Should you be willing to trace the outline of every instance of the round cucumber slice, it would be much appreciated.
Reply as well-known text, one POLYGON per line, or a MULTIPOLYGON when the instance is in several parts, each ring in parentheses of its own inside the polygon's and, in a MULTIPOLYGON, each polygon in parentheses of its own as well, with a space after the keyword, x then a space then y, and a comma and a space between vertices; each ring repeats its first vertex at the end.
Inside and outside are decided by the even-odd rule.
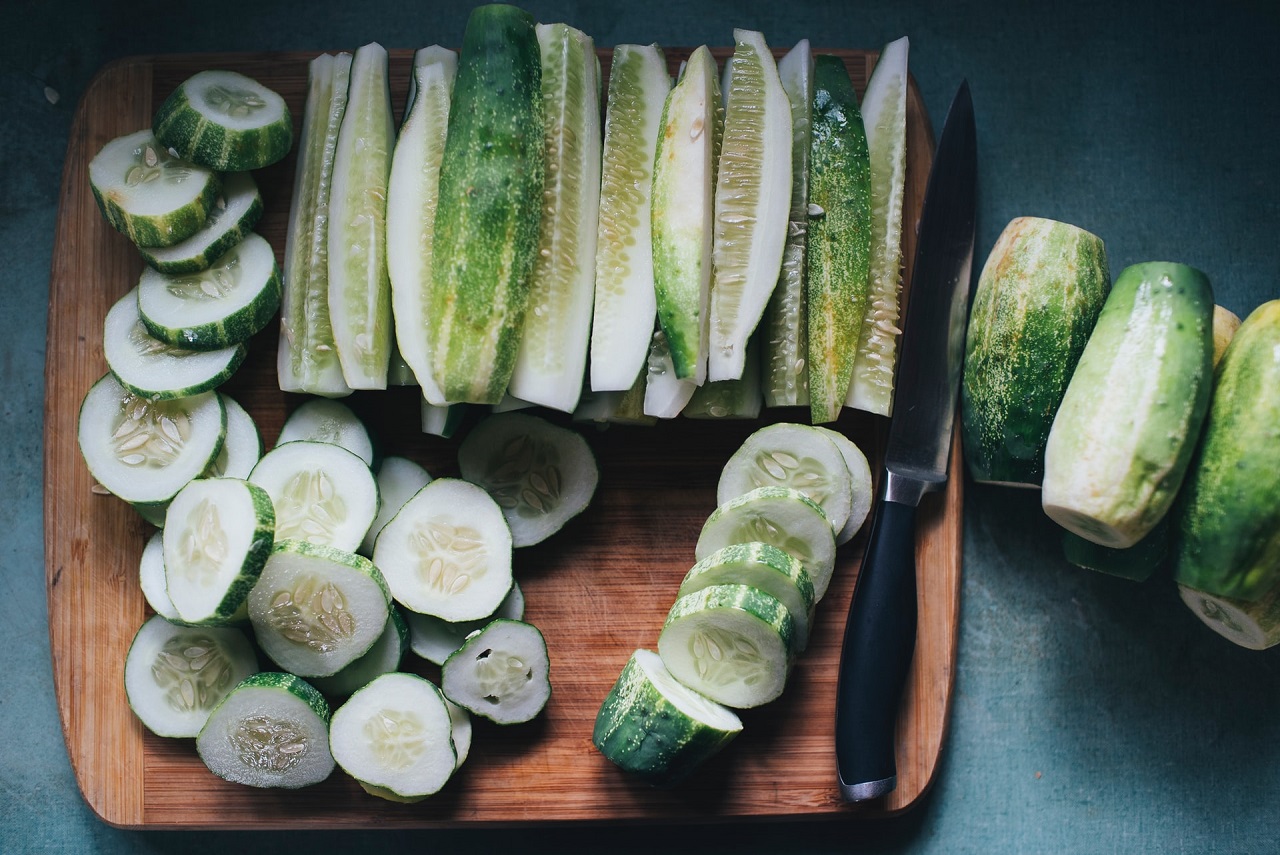
POLYGON ((217 392, 226 412, 226 436, 222 449, 206 476, 215 477, 221 476, 248 479, 254 467, 263 455, 263 441, 255 420, 238 402, 224 393, 217 392))
POLYGON ((874 499, 871 470, 865 455, 855 443, 840 432, 819 426, 814 427, 832 440, 844 460, 851 479, 852 501, 849 517, 836 535, 836 545, 842 545, 852 539, 862 527, 869 514, 874 499))
POLYGON ((350 407, 341 402, 328 399, 318 398, 304 401, 286 418, 277 440, 277 446, 293 441, 302 440, 331 443, 340 446, 357 455, 370 467, 374 466, 375 446, 369 429, 350 407))
POLYGON ((445 696, 471 713, 487 718, 498 724, 513 724, 529 721, 540 713, 549 699, 552 691, 549 675, 550 666, 544 637, 534 625, 519 621, 496 619, 468 638, 467 642, 447 659, 442 667, 442 686, 445 696))
POLYGON ((371 471, 361 458, 345 448, 330 443, 299 440, 279 445, 262 457, 251 473, 250 480, 264 488, 276 506, 276 538, 306 541, 352 552, 358 547, 378 511, 379 499, 376 482, 371 471))
POLYGON ((140 254, 149 266, 164 273, 175 274, 191 273, 206 269, 218 258, 244 238, 255 227, 263 212, 262 198, 250 172, 236 172, 224 176, 222 188, 201 228, 185 240, 168 247, 139 247, 140 254))
POLYGON ((329 697, 341 697, 350 695, 378 676, 398 670, 404 654, 409 648, 409 628, 399 609, 393 606, 389 610, 388 620, 382 633, 367 652, 350 663, 331 676, 311 679, 314 686, 329 697))
POLYGON ((153 533, 144 547, 139 564, 139 584, 148 605, 160 616, 171 623, 180 625, 184 623, 169 598, 163 556, 163 528, 153 533))
POLYGON ((774 546, 758 541, 727 546, 698 561, 687 573, 678 590, 677 597, 683 597, 714 585, 731 584, 745 584, 770 594, 786 606, 792 618, 794 629, 792 636, 793 652, 798 654, 806 648, 814 610, 815 595, 813 583, 798 559, 774 546))
POLYGON ((493 614, 479 620, 452 622, 430 615, 408 612, 406 618, 410 633, 410 646, 415 654, 439 666, 455 651, 463 645, 470 634, 482 628, 492 620, 498 618, 521 620, 524 614, 525 598, 518 583, 513 582, 511 589, 493 614))
POLYGON ((285 101, 278 93, 240 73, 223 70, 205 70, 184 81, 163 103, 154 118, 153 126, 157 139, 186 159, 221 172, 236 172, 262 168, 283 159, 292 146, 292 119, 285 101))
POLYGON ((378 513, 366 534, 358 551, 367 556, 371 556, 378 535, 386 524, 414 494, 432 480, 428 472, 418 464, 408 458, 390 455, 382 460, 375 477, 380 497, 380 505, 378 513))
POLYGON ((452 737, 456 754, 456 761, 455 770, 460 767, 469 755, 470 748, 472 743, 473 727, 470 715, 465 709, 446 698, 445 701, 449 711, 452 725, 452 737))

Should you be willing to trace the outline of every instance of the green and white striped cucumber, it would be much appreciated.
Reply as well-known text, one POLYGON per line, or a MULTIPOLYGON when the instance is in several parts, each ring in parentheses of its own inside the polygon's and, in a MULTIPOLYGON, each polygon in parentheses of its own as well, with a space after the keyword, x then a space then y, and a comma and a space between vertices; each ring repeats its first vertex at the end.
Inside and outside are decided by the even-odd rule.
POLYGON ((659 321, 669 349, 676 378, 700 383, 705 379, 708 354, 715 174, 714 141, 718 105, 716 64, 705 44, 692 53, 681 77, 666 98, 654 169, 651 216, 655 289, 659 321))
POLYGON ((754 335, 747 344, 747 359, 741 376, 736 379, 713 381, 709 379, 696 389, 680 413, 686 417, 698 419, 754 419, 758 417, 763 401, 761 385, 758 337, 754 335))
POLYGON ((680 782, 733 740, 742 731, 742 722, 734 712, 687 688, 668 672, 659 655, 651 650, 639 649, 633 653, 602 703, 594 724, 592 742, 604 757, 622 769, 653 785, 669 786, 680 782))
POLYGON ((755 708, 781 696, 788 676, 794 644, 794 621, 786 605, 771 595, 756 588, 740 584, 713 585, 677 599, 668 614, 658 639, 658 651, 668 671, 685 686, 723 705, 738 709, 755 708))
POLYGON ((862 97, 861 109, 870 160, 871 202, 871 249, 868 280, 869 291, 846 406, 880 415, 889 415, 892 405, 896 364, 896 339, 899 329, 902 252, 902 225, 906 170, 906 96, 909 85, 908 66, 909 41, 905 36, 884 46, 862 97))
POLYGON ((468 404, 435 405, 423 398, 420 404, 420 420, 422 432, 429 435, 445 438, 451 438, 462 423, 468 409, 468 404))
POLYGON ((120 384, 138 396, 156 400, 188 397, 214 389, 230 378, 243 361, 247 352, 243 343, 212 351, 194 351, 176 347, 153 337, 145 327, 138 310, 137 290, 136 286, 112 306, 105 318, 103 336, 103 353, 109 368, 120 384))
POLYGON ((1255 601, 1280 584, 1280 482, 1273 475, 1280 470, 1280 444, 1276 440, 1276 427, 1280 422, 1280 300, 1272 300, 1253 309, 1236 332, 1218 368, 1212 398, 1200 443, 1183 485, 1176 517, 1173 555, 1174 577, 1178 583, 1212 595, 1255 601))
POLYGON ((815 56, 814 97, 808 195, 809 219, 806 264, 806 290, 810 419, 815 424, 836 420, 847 396, 868 301, 868 277, 871 247, 871 193, 870 162, 866 135, 855 92, 843 59, 828 55, 815 56))
POLYGON ((1215 371, 1231 341, 1242 322, 1238 316, 1221 305, 1214 305, 1212 326, 1213 332, 1213 366, 1215 371))
POLYGON ((372 435, 368 427, 349 406, 340 401, 318 398, 305 401, 297 406, 284 421, 276 441, 277 446, 300 440, 329 443, 341 446, 354 454, 371 467, 375 464, 376 450, 372 435))
POLYGON ((644 382, 645 386, 643 406, 643 414, 651 418, 668 419, 678 416, 691 399, 699 386, 694 378, 682 379, 677 375, 667 337, 662 328, 653 332, 644 382))
POLYGON ((440 165, 444 150, 452 92, 457 69, 457 53, 437 46, 417 50, 414 57, 412 95, 394 149, 387 198, 387 258, 397 349, 413 373, 426 398, 438 404, 446 403, 431 369, 429 340, 431 279, 440 165))
POLYGON ((366 558, 341 549, 295 540, 282 540, 277 543, 248 599, 248 612, 258 644, 267 655, 283 669, 303 677, 324 677, 333 675, 368 652, 385 630, 391 606, 391 596, 380 570, 366 558))
POLYGON ((677 593, 677 599, 714 585, 731 584, 744 584, 772 595, 787 607, 793 621, 792 654, 798 654, 807 647, 814 610, 815 590, 811 578, 798 558, 768 543, 753 541, 728 545, 698 560, 682 580, 677 593))
POLYGON ((332 675, 312 679, 313 685, 328 697, 339 697, 348 696, 378 676, 397 671, 409 646, 409 628, 399 609, 393 605, 389 610, 387 621, 381 634, 368 651, 332 675))
POLYGON ((975 481, 1038 488, 1043 480, 1044 450, 1057 410, 1112 284, 1105 249, 1100 238, 1076 226, 1042 218, 1018 217, 1006 226, 987 258, 974 293, 967 332, 961 394, 962 432, 965 458, 975 481))
POLYGON ((1171 533, 1170 518, 1167 514, 1152 530, 1134 545, 1126 548, 1114 548, 1100 545, 1071 531, 1064 531, 1062 541, 1064 558, 1074 566, 1140 582, 1149 578, 1164 565, 1168 557, 1171 533))
POLYGON ((246 678, 214 709, 196 739, 197 752, 209 770, 225 780, 254 787, 295 789, 319 783, 329 777, 335 765, 328 743, 330 708, 318 690, 296 675, 278 672, 260 672, 246 678))
POLYGON ((452 653, 463 645, 469 635, 481 629, 494 619, 501 618, 520 621, 524 617, 525 599, 518 582, 513 582, 511 589, 496 610, 490 615, 477 620, 452 622, 446 621, 434 616, 410 611, 405 614, 410 633, 410 647, 416 655, 437 665, 442 665, 452 653))
POLYGON ((392 316, 386 245, 387 190, 395 137, 390 97, 389 62, 386 50, 375 42, 358 48, 353 57, 347 103, 336 144, 328 223, 328 308, 332 333, 345 381, 353 389, 385 389, 391 344, 392 316))
POLYGON ((1210 594, 1179 584, 1179 592, 1183 601, 1206 626, 1238 646, 1253 650, 1264 650, 1280 644, 1280 585, 1275 586, 1253 601, 1210 594))
POLYGON ((450 655, 441 668, 441 686, 446 697, 471 713, 503 725, 527 722, 539 714, 551 697, 550 666, 545 639, 537 627, 522 621, 495 619, 469 637, 460 649, 450 655))
POLYGON ((365 535, 358 552, 371 557, 377 536, 385 525, 414 494, 432 480, 430 474, 416 462, 401 456, 387 456, 381 462, 375 475, 380 501, 378 513, 365 535))
POLYGON ((166 511, 163 540, 163 556, 168 597, 183 623, 221 625, 235 620, 273 549, 276 516, 270 498, 262 488, 242 479, 223 477, 193 480, 176 495, 166 511))
POLYGON ((331 443, 300 440, 278 445, 262 457, 251 472, 250 480, 263 488, 270 496, 276 510, 276 535, 279 540, 298 540, 354 552, 377 515, 380 502, 375 478, 367 464, 352 451, 331 443))
POLYGON ((129 237, 136 245, 148 247, 169 246, 185 240, 197 232, 206 221, 221 189, 221 178, 218 173, 173 156, 155 138, 149 129, 110 140, 91 160, 88 169, 91 188, 100 209, 109 224, 129 237))
POLYGON ((712 255, 714 275, 710 293, 708 379, 714 381, 738 379, 743 375, 749 340, 777 283, 786 236, 792 187, 792 131, 790 102, 779 77, 773 56, 760 32, 734 29, 735 50, 725 74, 727 80, 722 95, 725 111, 720 153, 717 161, 712 255))
POLYGON ((868 516, 874 499, 874 493, 871 471, 866 456, 858 446, 846 436, 838 431, 819 426, 814 426, 832 441, 843 458, 851 480, 852 502, 849 517, 836 535, 837 546, 847 543, 860 531, 868 516))
POLYGON ((226 428, 223 446, 214 462, 206 472, 205 477, 228 477, 248 479, 253 468, 262 457, 264 449, 261 434, 253 417, 233 398, 220 391, 217 394, 223 405, 226 415, 226 428))
POLYGON ((281 390, 341 398, 353 390, 346 384, 333 340, 329 309, 328 236, 329 212, 337 138, 345 111, 352 58, 348 52, 332 56, 325 53, 310 62, 307 93, 286 238, 283 289, 277 370, 281 390))
POLYGON ((1133 546, 1153 529, 1173 504, 1199 436, 1212 389, 1212 333, 1213 293, 1207 277, 1199 270, 1177 263, 1149 262, 1125 268, 1112 287, 1059 406, 1045 447, 1042 504, 1047 515, 1066 529, 1103 546, 1121 549, 1133 546))
POLYGON ((565 24, 538 24, 536 29, 541 51, 545 145, 543 207, 538 252, 535 258, 525 317, 516 360, 508 387, 509 393, 530 403, 572 413, 581 392, 589 346, 594 302, 596 245, 601 191, 601 137, 598 62, 591 37, 565 24))
POLYGON ((219 627, 186 627, 173 624, 157 613, 143 623, 133 638, 124 665, 124 686, 130 707, 143 725, 160 737, 189 738, 197 736, 214 708, 245 678, 258 671, 257 657, 241 629, 219 627))
POLYGON ((284 99, 276 92, 255 80, 237 72, 216 69, 198 72, 178 86, 161 105, 154 118, 153 127, 157 139, 180 157, 219 172, 237 172, 263 168, 283 159, 292 147, 292 118, 284 99))
POLYGON ((791 109, 792 131, 791 165, 792 177, 789 219, 778 280, 762 318, 764 375, 762 385, 764 404, 770 406, 808 406, 808 356, 805 276, 808 224, 808 166, 812 135, 813 82, 814 62, 808 39, 800 41, 777 63, 778 74, 791 109))
POLYGON ((544 183, 544 132, 540 53, 533 17, 513 6, 494 4, 473 9, 465 29, 445 149, 441 162, 430 305, 442 307, 430 314, 431 367, 446 402, 497 403, 507 391, 524 321, 541 224, 544 183))
POLYGON ((185 240, 167 247, 139 247, 139 251, 148 266, 165 273, 176 274, 191 273, 206 269, 217 259, 251 232, 263 213, 262 197, 250 172, 235 172, 224 176, 221 190, 201 228, 185 240))
POLYGON ((652 245, 652 180, 664 101, 672 85, 663 52, 656 44, 645 46, 623 44, 613 48, 603 142, 601 189, 595 263, 595 292, 590 355, 590 390, 599 391, 628 391, 646 366, 652 328, 656 318, 652 245))
POLYGON ((257 233, 250 233, 205 270, 188 274, 166 274, 146 267, 138 282, 138 307, 143 322, 152 336, 172 345, 192 350, 217 350, 247 341, 271 321, 280 306, 281 296, 280 274, 271 245, 257 233))

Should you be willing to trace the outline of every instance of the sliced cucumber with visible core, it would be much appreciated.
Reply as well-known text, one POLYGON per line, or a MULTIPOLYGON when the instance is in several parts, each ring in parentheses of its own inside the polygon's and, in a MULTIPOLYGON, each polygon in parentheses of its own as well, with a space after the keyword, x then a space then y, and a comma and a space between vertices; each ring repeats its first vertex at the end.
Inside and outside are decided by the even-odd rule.
POLYGON ((401 456, 388 456, 382 460, 376 475, 376 479, 380 500, 379 511, 357 551, 367 556, 371 555, 378 535, 381 530, 409 499, 433 479, 428 472, 415 462, 401 456))
POLYGON ((193 75, 172 92, 158 110, 153 124, 157 139, 186 159, 221 172, 235 172, 263 168, 284 158, 292 146, 292 119, 284 100, 278 93, 240 73, 222 70, 206 70, 193 75))
POLYGON ((542 711, 550 697, 552 689, 549 674, 550 665, 543 635, 533 624, 498 618, 470 636, 462 647, 449 656, 442 667, 442 688, 446 697, 470 712, 501 724, 513 724, 529 721, 542 711))
POLYGON ((1273 588, 1256 601, 1209 594, 1179 583, 1178 589, 1183 602, 1207 627, 1238 646, 1253 650, 1264 650, 1280 644, 1280 586, 1273 588))
POLYGON ((520 620, 524 617, 525 598, 518 583, 513 582, 511 589, 495 611, 490 615, 477 620, 453 622, 443 620, 435 616, 409 611, 405 616, 409 627, 411 648, 417 656, 441 666, 447 658, 462 645, 470 634, 482 628, 495 618, 520 620))
POLYGON ((409 628, 398 607, 392 606, 389 610, 388 619, 382 633, 367 652, 350 663, 331 676, 315 678, 312 681, 316 688, 328 696, 336 697, 349 695, 380 675, 397 671, 409 646, 409 628))
POLYGON ((152 534, 144 547, 139 564, 139 584, 147 603, 157 615, 169 622, 180 625, 184 623, 169 598, 163 556, 163 529, 159 529, 152 534))
POLYGON ((366 464, 352 452, 335 444, 309 441, 295 441, 278 446, 266 454, 253 469, 249 479, 265 488, 276 508, 276 530, 278 540, 299 540, 349 551, 357 549, 378 511, 379 499, 375 478, 366 464))
POLYGON ((140 253, 149 266, 164 273, 175 274, 191 273, 206 269, 217 259, 251 232, 263 213, 262 197, 250 172, 236 172, 224 176, 221 191, 201 228, 185 240, 168 247, 139 247, 140 253))
POLYGON ((374 443, 369 429, 350 407, 341 402, 328 399, 313 399, 304 402, 291 412, 283 424, 277 439, 277 446, 290 442, 300 440, 330 443, 343 447, 357 456, 369 466, 373 465, 375 458, 374 443))

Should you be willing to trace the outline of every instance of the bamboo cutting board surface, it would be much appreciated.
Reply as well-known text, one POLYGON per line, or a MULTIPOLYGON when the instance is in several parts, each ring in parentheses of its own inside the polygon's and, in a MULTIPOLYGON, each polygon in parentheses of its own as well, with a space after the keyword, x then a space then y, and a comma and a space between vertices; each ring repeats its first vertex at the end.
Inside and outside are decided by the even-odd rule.
MULTIPOLYGON (((100 340, 106 310, 135 284, 143 263, 126 238, 110 228, 97 210, 87 179, 87 163, 106 141, 147 126, 158 103, 187 76, 206 68, 238 69, 282 93, 300 122, 310 53, 149 56, 119 60, 100 71, 77 110, 65 163, 50 288, 45 413, 45 538, 50 636, 58 706, 70 759, 85 800, 103 820, 121 827, 321 828, 445 826, 615 821, 715 822, 743 818, 827 818, 892 815, 914 805, 932 782, 946 728, 953 683, 960 583, 962 478, 957 450, 946 493, 927 497, 917 528, 920 623, 915 659, 897 729, 898 790, 878 803, 853 808, 840 802, 835 778, 833 727, 835 681, 844 621, 865 542, 866 530, 840 550, 835 580, 817 612, 811 646, 796 663, 782 699, 743 714, 744 731, 733 744, 674 790, 655 790, 627 778, 596 752, 589 740, 597 708, 634 648, 655 648, 659 627, 692 558, 697 534, 715 504, 715 483, 727 456, 761 423, 677 420, 652 427, 583 428, 600 464, 600 487, 591 508, 548 541, 515 554, 515 571, 527 597, 526 619, 542 628, 550 649, 553 696, 544 713, 530 724, 503 728, 477 720, 470 758, 444 791, 416 805, 397 805, 365 795, 340 769, 326 783, 301 791, 260 791, 221 781, 202 767, 191 741, 153 737, 132 715, 123 692, 123 662, 133 633, 149 613, 137 582, 137 562, 151 529, 123 501, 96 493, 75 441, 78 406, 91 384, 106 371, 100 340)), ((456 442, 421 435, 416 389, 395 389, 347 399, 380 437, 384 452, 411 456, 436 476, 457 475, 456 442)), ((268 448, 299 397, 279 392, 275 377, 275 327, 256 336, 247 361, 224 389, 255 415, 268 448)), ((903 253, 909 270, 933 144, 928 118, 913 80, 908 99, 908 163, 903 253)), ((282 257, 294 167, 292 156, 256 174, 267 210, 258 228, 282 257)), ((837 426, 866 450, 875 470, 883 454, 886 420, 847 411, 837 426)), ((402 110, 412 53, 392 51, 393 103, 402 110)), ((875 53, 831 50, 844 58, 861 94, 875 53)), ((804 420, 803 411, 765 412, 765 421, 804 420)), ((439 670, 410 656, 407 666, 437 680, 439 670)), ((667 50, 673 74, 689 50, 667 50)))

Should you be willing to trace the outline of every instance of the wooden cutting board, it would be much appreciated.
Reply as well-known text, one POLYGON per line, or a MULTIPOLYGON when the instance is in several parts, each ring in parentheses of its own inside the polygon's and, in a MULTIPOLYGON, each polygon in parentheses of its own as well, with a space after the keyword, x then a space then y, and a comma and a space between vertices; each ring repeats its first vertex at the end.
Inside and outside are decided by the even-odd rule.
MULTIPOLYGON (((283 94, 300 124, 310 53, 149 56, 124 59, 104 68, 90 86, 75 115, 65 164, 50 289, 45 412, 45 537, 50 635, 57 702, 72 766, 85 799, 104 821, 123 827, 398 827, 597 821, 710 822, 737 819, 891 815, 911 807, 931 784, 946 728, 954 675, 961 560, 961 467, 955 453, 947 492, 927 498, 918 527, 920 626, 915 660, 897 730, 898 789, 879 803, 854 808, 840 802, 835 780, 833 738, 834 692, 843 626, 864 545, 865 531, 840 551, 835 581, 817 610, 815 633, 781 700, 743 714, 745 729, 735 743, 673 791, 653 790, 624 776, 591 747, 591 731, 598 706, 634 648, 656 646, 659 627, 692 558, 699 527, 714 507, 717 476, 727 457, 759 423, 674 420, 652 427, 582 428, 600 464, 601 484, 591 508, 550 540, 515 554, 515 570, 528 600, 526 618, 544 630, 550 648, 553 697, 539 720, 507 729, 478 721, 469 760, 442 793, 416 805, 397 805, 366 795, 342 772, 304 791, 259 791, 218 780, 199 762, 192 741, 155 738, 131 714, 122 687, 123 661, 132 636, 149 612, 137 583, 138 557, 151 530, 124 502, 97 493, 75 443, 78 406, 89 386, 106 371, 100 340, 107 308, 134 285, 143 265, 128 240, 110 228, 97 210, 87 179, 87 163, 107 140, 148 126, 154 109, 178 83, 202 68, 232 68, 256 78, 283 94)), ((357 394, 347 401, 374 427, 387 453, 410 455, 436 476, 457 475, 456 443, 420 434, 416 389, 357 394)), ((275 328, 252 341, 250 357, 225 389, 255 416, 270 448, 285 416, 302 398, 281 393, 275 383, 275 328)), ((904 238, 908 269, 933 145, 928 119, 913 80, 908 101, 908 161, 904 238)), ((293 156, 257 174, 267 210, 258 228, 282 256, 294 166, 293 156)), ((882 459, 886 420, 847 411, 837 426, 861 445, 875 466, 882 459)), ((393 101, 402 110, 412 52, 392 51, 393 101)), ((874 53, 833 50, 844 58, 860 93, 875 59, 874 53)), ((766 412, 766 421, 803 420, 802 411, 766 412)), ((438 668, 417 661, 406 666, 438 679, 438 668)), ((667 51, 673 73, 689 50, 667 51)))

